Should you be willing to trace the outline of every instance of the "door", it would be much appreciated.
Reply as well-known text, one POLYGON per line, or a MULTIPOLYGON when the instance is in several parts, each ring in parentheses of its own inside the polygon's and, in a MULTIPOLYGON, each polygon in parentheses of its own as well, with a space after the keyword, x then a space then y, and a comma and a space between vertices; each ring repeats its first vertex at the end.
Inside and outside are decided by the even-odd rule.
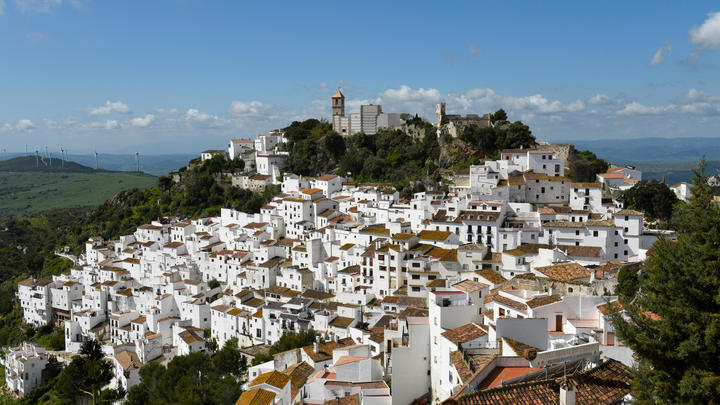
POLYGON ((557 332, 561 332, 562 330, 562 323, 563 315, 561 314, 557 315, 556 314, 555 331, 557 332))

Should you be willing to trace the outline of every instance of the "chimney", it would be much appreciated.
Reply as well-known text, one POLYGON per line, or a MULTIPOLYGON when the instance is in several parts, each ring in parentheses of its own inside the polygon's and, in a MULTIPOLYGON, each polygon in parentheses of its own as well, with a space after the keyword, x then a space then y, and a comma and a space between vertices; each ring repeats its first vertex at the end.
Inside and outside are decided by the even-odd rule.
POLYGON ((318 344, 317 339, 314 343, 314 352, 316 352, 317 354, 318 350, 318 344))
POLYGON ((576 394, 572 382, 568 380, 566 375, 560 385, 559 398, 559 405, 575 405, 576 394))

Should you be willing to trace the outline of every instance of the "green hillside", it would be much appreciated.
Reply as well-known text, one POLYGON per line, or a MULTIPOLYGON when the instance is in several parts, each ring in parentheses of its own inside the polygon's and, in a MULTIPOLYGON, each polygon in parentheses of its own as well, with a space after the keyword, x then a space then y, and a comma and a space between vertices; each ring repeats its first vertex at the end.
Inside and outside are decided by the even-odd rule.
MULTIPOLYGON (((156 177, 150 175, 125 172, 115 172, 95 171, 91 168, 89 172, 66 172, 0 171, 0 217, 17 216, 55 208, 77 208, 94 207, 101 204, 120 191, 133 188, 143 189, 154 186, 157 182, 156 177)), ((74 164, 80 168, 85 166, 74 164)))
MULTIPOLYGON (((1 161, 0 162, 0 172, 54 172, 77 173, 87 173, 96 172, 96 170, 92 168, 70 161, 63 161, 57 158, 47 158, 32 156, 23 156, 1 161)), ((104 172, 106 170, 99 169, 97 172, 104 172)))

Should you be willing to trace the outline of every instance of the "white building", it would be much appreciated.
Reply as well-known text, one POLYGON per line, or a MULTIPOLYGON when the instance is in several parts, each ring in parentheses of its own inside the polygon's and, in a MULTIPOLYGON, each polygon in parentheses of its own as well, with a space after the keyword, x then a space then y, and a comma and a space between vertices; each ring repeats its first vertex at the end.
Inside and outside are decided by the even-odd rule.
POLYGON ((5 385, 9 391, 16 393, 20 397, 42 384, 42 373, 49 360, 44 347, 31 344, 27 342, 18 347, 5 349, 4 365, 5 367, 5 385))

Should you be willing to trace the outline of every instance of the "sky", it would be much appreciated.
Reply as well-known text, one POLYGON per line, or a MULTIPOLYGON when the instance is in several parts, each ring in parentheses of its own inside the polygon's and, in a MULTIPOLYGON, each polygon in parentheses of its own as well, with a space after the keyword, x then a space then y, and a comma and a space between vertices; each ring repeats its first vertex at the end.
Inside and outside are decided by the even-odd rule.
POLYGON ((65 148, 72 153, 184 153, 226 147, 229 138, 246 138, 308 118, 331 118, 330 97, 339 87, 346 96, 346 112, 354 112, 364 103, 381 104, 384 112, 416 113, 433 122, 435 102, 445 101, 448 114, 487 113, 504 107, 511 120, 523 120, 539 140, 554 141, 659 137, 718 137, 720 128, 720 4, 716 1, 671 2, 653 1, 554 2, 508 1, 405 2, 285 1, 259 2, 179 0, 0 0, 0 150, 10 152, 65 148))

